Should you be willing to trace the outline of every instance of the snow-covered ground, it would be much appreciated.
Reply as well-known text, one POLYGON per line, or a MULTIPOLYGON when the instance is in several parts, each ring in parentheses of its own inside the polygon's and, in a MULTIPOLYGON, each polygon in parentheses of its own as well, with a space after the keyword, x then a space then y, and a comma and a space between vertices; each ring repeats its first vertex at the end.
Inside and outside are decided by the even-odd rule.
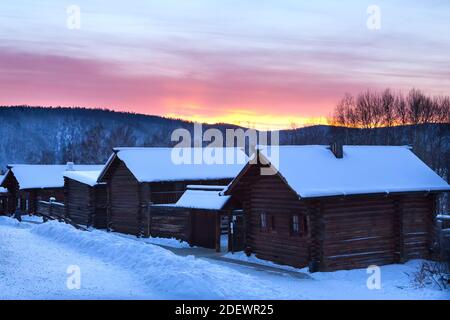
MULTIPOLYGON (((112 234, 97 230, 87 232, 79 231, 63 223, 53 222, 38 224, 25 222, 20 224, 11 218, 0 217, 0 299, 205 299, 450 299, 450 294, 433 288, 419 289, 413 288, 406 273, 414 272, 420 261, 412 261, 405 265, 393 265, 381 267, 382 290, 369 290, 366 285, 368 275, 365 270, 356 270, 309 274, 311 279, 296 278, 295 273, 308 272, 287 267, 285 273, 281 267, 279 272, 211 259, 179 256, 159 246, 116 234, 112 234), (69 266, 78 266, 81 273, 81 288, 69 290, 66 285, 67 280, 71 275, 66 272, 69 266)), ((255 263, 275 265, 239 254, 232 257, 255 263)), ((163 240, 154 240, 163 244, 163 240)))

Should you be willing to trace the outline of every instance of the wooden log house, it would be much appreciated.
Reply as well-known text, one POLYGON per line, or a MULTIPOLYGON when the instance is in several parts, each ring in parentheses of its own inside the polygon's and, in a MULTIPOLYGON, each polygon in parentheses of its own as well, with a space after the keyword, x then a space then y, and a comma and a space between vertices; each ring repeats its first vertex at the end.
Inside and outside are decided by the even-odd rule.
POLYGON ((265 147, 258 151, 258 162, 247 164, 224 193, 240 200, 246 216, 246 250, 260 258, 300 268, 308 266, 312 272, 356 268, 404 262, 410 259, 429 258, 432 252, 436 195, 440 192, 450 191, 450 187, 446 182, 416 157, 408 147, 344 146, 335 145, 331 148, 327 146, 287 146, 271 150, 265 147))
POLYGON ((6 188, 10 194, 11 203, 15 203, 8 208, 10 214, 19 209, 23 214, 35 214, 38 201, 47 201, 51 198, 55 198, 56 202, 64 203, 64 180, 63 175, 64 171, 79 170, 87 171, 94 170, 100 171, 104 166, 92 165, 75 165, 69 162, 67 165, 34 165, 18 164, 8 165, 8 170, 0 186, 6 188))
POLYGON ((101 171, 67 171, 64 173, 65 205, 65 217, 68 218, 76 224, 91 227, 91 226, 102 229, 107 227, 106 216, 107 192, 106 184, 96 182, 101 171))
MULTIPOLYGON (((10 212, 9 207, 13 204, 9 203, 12 201, 10 195, 10 194, 6 188, 0 187, 0 215, 6 215, 10 212)), ((0 186, 5 176, 4 175, 0 175, 0 186)))
POLYGON ((178 201, 174 204, 166 204, 152 205, 150 209, 150 213, 148 225, 148 234, 154 237, 174 238, 188 242, 191 246, 197 246, 214 249, 220 253, 221 247, 221 239, 223 234, 228 234, 228 224, 231 213, 236 207, 230 196, 220 195, 226 186, 218 186, 190 185, 178 201))
POLYGON ((99 182, 107 182, 107 210, 108 228, 115 231, 140 236, 148 236, 148 218, 151 214, 150 206, 156 204, 176 203, 186 189, 186 185, 227 185, 240 171, 245 166, 247 158, 244 152, 237 148, 115 148, 113 153, 99 177, 99 182), (207 158, 198 160, 198 155, 206 155, 211 153, 216 156, 215 161, 207 158), (179 152, 185 157, 185 161, 178 163, 173 152, 179 152))

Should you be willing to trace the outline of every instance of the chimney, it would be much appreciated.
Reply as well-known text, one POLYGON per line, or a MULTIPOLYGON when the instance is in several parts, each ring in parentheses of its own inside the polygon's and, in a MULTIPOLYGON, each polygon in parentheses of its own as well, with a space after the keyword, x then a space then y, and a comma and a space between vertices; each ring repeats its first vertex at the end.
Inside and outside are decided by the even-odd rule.
POLYGON ((74 171, 74 163, 72 162, 67 162, 66 167, 66 171, 74 171))
POLYGON ((333 153, 337 159, 342 159, 343 157, 343 144, 339 142, 335 142, 331 144, 330 148, 333 153))

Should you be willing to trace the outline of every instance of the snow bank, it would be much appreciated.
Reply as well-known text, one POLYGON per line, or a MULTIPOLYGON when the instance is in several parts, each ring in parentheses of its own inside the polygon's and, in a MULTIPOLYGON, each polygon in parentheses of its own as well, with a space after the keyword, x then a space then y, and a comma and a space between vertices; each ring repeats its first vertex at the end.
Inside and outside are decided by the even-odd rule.
MULTIPOLYGON (((141 242, 144 243, 153 244, 166 247, 182 249, 181 248, 187 249, 192 247, 187 242, 179 240, 175 238, 163 238, 157 237, 143 238, 139 238, 135 237, 137 236, 118 233, 114 233, 115 236, 119 236, 128 239, 141 242)), ((95 230, 94 228, 91 230, 95 230)))
POLYGON ((180 299, 186 298, 195 299, 260 299, 262 293, 271 292, 275 298, 273 288, 259 282, 257 277, 235 272, 230 268, 190 257, 180 257, 169 251, 157 246, 143 243, 111 234, 96 230, 89 232, 79 231, 67 225, 55 221, 33 226, 31 232, 69 247, 100 258, 106 262, 122 266, 140 277, 149 291, 154 291, 161 294, 161 298, 180 299))

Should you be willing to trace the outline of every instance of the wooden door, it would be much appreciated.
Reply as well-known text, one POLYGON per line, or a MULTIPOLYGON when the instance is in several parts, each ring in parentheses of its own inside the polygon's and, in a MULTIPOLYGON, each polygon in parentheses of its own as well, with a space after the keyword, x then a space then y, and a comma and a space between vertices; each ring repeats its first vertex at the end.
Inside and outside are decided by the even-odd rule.
POLYGON ((229 234, 228 245, 228 250, 231 252, 243 251, 245 248, 245 216, 242 210, 233 211, 232 216, 230 222, 229 234))
POLYGON ((191 226, 192 230, 191 241, 191 245, 196 246, 213 249, 215 249, 216 243, 216 214, 210 212, 200 211, 192 211, 191 216, 191 226))

